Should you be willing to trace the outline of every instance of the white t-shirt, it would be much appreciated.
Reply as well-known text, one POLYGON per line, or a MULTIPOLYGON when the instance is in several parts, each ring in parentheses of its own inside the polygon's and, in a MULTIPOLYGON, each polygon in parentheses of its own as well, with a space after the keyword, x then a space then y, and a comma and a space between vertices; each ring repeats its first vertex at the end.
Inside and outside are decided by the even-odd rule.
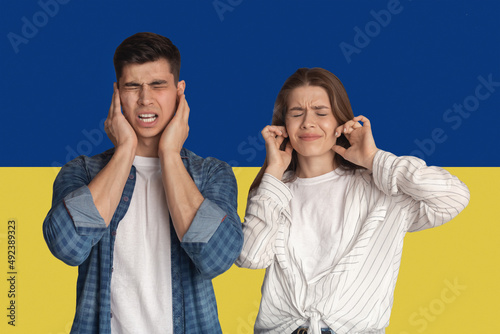
POLYGON ((118 226, 114 248, 113 265, 113 270, 111 282, 111 330, 113 334, 138 333, 173 333, 172 306, 170 230, 169 214, 162 179, 159 159, 136 156, 133 163, 136 168, 136 181, 134 191, 128 211, 118 226))
MULTIPOLYGON (((313 284, 331 271, 332 267, 340 260, 343 251, 339 249, 340 240, 342 233, 342 226, 345 201, 345 192, 352 175, 340 175, 336 170, 313 178, 297 178, 288 185, 293 195, 290 205, 292 223, 290 229, 289 247, 298 261, 297 265, 301 270, 309 284, 313 284)), ((325 328, 329 327, 321 320, 320 327, 325 328)), ((306 300, 312 303, 312 299, 306 298, 306 300)), ((306 322, 303 326, 310 326, 306 322)))
POLYGON ((343 217, 343 210, 345 203, 345 191, 352 175, 341 175, 335 170, 313 178, 297 178, 288 185, 293 195, 290 206, 292 221, 290 229, 290 249, 297 254, 297 259, 302 262, 300 266, 309 283, 313 283, 329 272, 334 265, 338 262, 342 254, 339 250, 343 217))

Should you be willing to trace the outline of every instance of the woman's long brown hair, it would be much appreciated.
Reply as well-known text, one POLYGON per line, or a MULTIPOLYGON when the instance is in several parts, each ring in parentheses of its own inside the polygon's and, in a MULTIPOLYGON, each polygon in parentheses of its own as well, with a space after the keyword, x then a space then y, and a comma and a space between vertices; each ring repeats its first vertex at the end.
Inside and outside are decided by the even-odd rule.
MULTIPOLYGON (((287 103, 290 93, 296 88, 306 86, 317 86, 325 89, 329 98, 333 114, 338 124, 341 125, 354 118, 350 102, 342 82, 332 73, 322 68, 300 68, 286 80, 278 94, 274 105, 272 125, 285 126, 285 120, 288 107, 287 103)), ((363 168, 346 160, 338 154, 335 154, 334 159, 337 166, 347 170, 353 170, 363 168)), ((261 181, 267 167, 267 157, 263 165, 252 184, 250 188, 250 191, 258 187, 261 181)), ((296 152, 293 150, 291 162, 286 171, 292 171, 295 173, 298 163, 296 152)), ((350 147, 349 141, 343 134, 337 139, 336 144, 346 148, 350 147)), ((287 137, 283 142, 280 149, 283 150, 288 140, 287 137)), ((295 177, 294 174, 291 179, 284 181, 289 181, 295 177)))

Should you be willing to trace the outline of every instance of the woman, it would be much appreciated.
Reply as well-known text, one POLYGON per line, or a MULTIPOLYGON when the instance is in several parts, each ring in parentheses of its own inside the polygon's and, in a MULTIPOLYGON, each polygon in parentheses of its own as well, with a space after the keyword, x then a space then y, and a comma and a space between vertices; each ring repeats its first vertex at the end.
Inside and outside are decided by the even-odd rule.
POLYGON ((301 68, 286 80, 276 100, 272 123, 261 131, 266 143, 267 158, 250 190, 243 229, 245 240, 237 265, 251 269, 266 268, 260 308, 255 327, 255 333, 335 333, 384 333, 388 324, 400 262, 404 235, 409 231, 416 231, 440 225, 452 219, 468 204, 469 192, 465 184, 439 167, 427 167, 423 161, 414 157, 397 157, 376 147, 372 134, 369 120, 363 116, 354 117, 345 89, 337 77, 328 71, 320 68, 301 68))

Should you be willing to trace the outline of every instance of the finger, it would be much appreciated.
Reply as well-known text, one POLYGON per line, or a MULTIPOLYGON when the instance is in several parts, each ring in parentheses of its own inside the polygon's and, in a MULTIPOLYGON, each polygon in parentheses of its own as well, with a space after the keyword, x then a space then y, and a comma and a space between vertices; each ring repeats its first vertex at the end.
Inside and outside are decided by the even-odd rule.
POLYGON ((181 94, 179 98, 179 102, 177 110, 177 112, 180 116, 183 122, 188 123, 190 111, 190 109, 188 105, 184 94, 181 94))
POLYGON ((338 145, 334 145, 332 148, 332 150, 340 155, 345 158, 346 149, 343 147, 338 145))
POLYGON ((340 137, 343 133, 348 133, 348 129, 351 127, 354 122, 351 120, 350 120, 345 123, 337 127, 335 131, 335 135, 336 137, 340 137))
POLYGON ((344 126, 343 130, 344 134, 349 134, 356 128, 361 127, 361 124, 352 120, 350 120, 344 124, 344 126))
POLYGON ((276 138, 276 144, 277 148, 280 148, 285 138, 283 136, 279 136, 277 137, 276 138))
POLYGON ((267 136, 271 136, 275 137, 279 136, 283 136, 283 133, 284 127, 269 125, 262 130, 262 133, 263 137, 267 136))
POLYGON ((357 122, 361 121, 363 124, 363 126, 366 126, 371 127, 371 121, 370 123, 369 119, 362 115, 358 115, 360 116, 356 116, 353 120, 357 122))
POLYGON ((341 136, 343 132, 344 126, 345 125, 341 125, 336 128, 334 133, 337 138, 341 136))
POLYGON ((266 126, 261 132, 261 134, 267 145, 270 143, 271 139, 275 140, 273 139, 276 137, 273 131, 270 130, 270 126, 266 126))
POLYGON ((114 84, 113 102, 112 105, 113 109, 111 112, 115 114, 120 113, 121 113, 121 105, 119 92, 116 81, 114 84))
POLYGON ((288 132, 287 134, 286 127, 284 126, 273 126, 280 131, 282 136, 286 138, 287 136, 288 138, 288 132))
POLYGON ((108 113, 107 118, 108 119, 110 119, 113 113, 115 101, 116 89, 116 82, 114 82, 113 85, 113 92, 112 99, 108 113))

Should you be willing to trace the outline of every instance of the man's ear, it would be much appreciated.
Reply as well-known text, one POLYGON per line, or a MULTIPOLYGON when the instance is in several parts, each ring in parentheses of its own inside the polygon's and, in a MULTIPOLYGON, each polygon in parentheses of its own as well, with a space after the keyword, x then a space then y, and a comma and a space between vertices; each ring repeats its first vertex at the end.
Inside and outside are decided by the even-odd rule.
POLYGON ((182 80, 178 82, 177 87, 177 92, 183 94, 184 94, 185 88, 186 88, 186 84, 184 80, 182 80))

